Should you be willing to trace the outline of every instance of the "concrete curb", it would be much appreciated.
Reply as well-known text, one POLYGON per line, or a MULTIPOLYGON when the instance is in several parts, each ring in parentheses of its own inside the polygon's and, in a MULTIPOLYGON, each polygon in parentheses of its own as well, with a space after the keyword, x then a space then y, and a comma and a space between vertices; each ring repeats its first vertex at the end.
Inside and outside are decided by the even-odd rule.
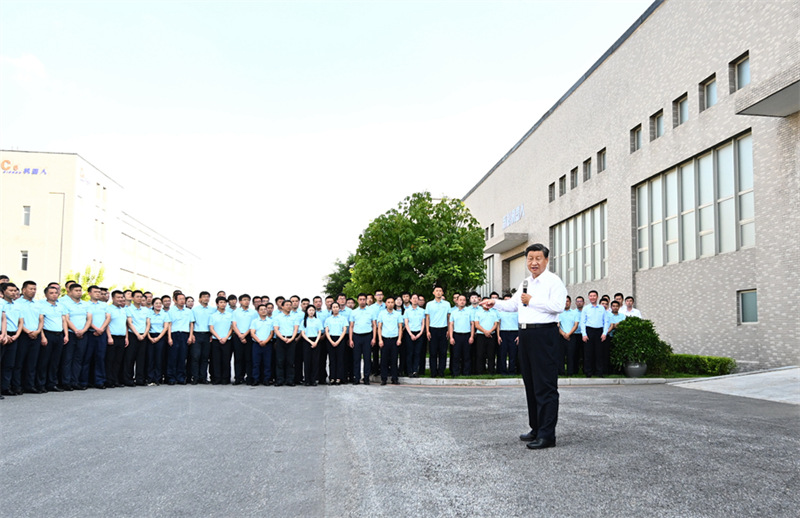
POLYGON ((673 381, 669 381, 670 384, 687 384, 713 380, 723 380, 727 379, 766 373, 783 371, 798 368, 798 366, 794 365, 792 366, 788 366, 770 369, 742 372, 744 373, 736 373, 728 375, 708 377, 704 378, 676 379, 673 381))
MULTIPOLYGON (((401 384, 423 386, 466 386, 470 387, 481 386, 487 387, 500 386, 524 386, 521 378, 475 379, 429 378, 414 378, 402 377, 398 379, 401 384)), ((663 384, 667 383, 667 379, 663 378, 559 378, 558 387, 581 386, 606 386, 629 385, 640 385, 663 384)))

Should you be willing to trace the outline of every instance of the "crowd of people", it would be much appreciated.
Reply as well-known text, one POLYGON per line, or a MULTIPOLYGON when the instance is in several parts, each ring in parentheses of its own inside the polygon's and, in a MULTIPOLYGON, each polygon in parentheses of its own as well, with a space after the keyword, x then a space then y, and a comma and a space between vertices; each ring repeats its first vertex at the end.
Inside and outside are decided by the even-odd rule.
MULTIPOLYGON (((496 292, 482 299, 476 292, 452 295, 452 304, 444 298, 444 288, 436 286, 429 301, 422 294, 403 292, 394 296, 378 291, 349 298, 344 295, 311 298, 229 295, 220 290, 212 301, 210 292, 201 291, 196 299, 179 291, 160 297, 138 290, 111 290, 95 285, 87 287, 88 300, 83 300, 83 286, 73 281, 66 282, 64 296, 60 284, 52 282, 40 291, 35 281, 25 281, 20 288, 0 275, 0 323, 2 396, 165 384, 301 385, 370 384, 371 374, 383 384, 397 384, 400 376, 417 377, 428 373, 432 377, 444 377, 449 364, 448 375, 518 374, 518 313, 483 308, 480 301, 500 297, 496 292)), ((576 297, 574 308, 569 297, 559 319, 561 375, 603 376, 609 373, 609 344, 616 325, 627 316, 642 316, 633 306, 634 297, 601 297, 592 289, 586 303, 583 297, 576 297)))

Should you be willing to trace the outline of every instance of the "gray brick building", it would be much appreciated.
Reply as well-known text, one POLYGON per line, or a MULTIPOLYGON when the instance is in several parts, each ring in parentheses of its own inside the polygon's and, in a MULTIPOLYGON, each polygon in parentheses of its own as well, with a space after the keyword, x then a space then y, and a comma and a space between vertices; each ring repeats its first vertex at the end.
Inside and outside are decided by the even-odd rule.
POLYGON ((527 244, 543 241, 551 247, 550 267, 563 278, 572 297, 589 292, 632 294, 645 317, 654 321, 660 334, 678 352, 735 357, 742 370, 799 363, 800 325, 793 309, 800 284, 797 261, 800 226, 800 1, 741 1, 657 0, 462 199, 485 229, 488 279, 484 291, 514 289, 526 273, 522 253, 527 244))

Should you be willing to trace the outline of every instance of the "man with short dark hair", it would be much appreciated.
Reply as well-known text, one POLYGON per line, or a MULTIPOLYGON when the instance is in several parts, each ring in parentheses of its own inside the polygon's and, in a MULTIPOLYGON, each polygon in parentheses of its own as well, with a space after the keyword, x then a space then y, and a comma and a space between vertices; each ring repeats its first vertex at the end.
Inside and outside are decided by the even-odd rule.
POLYGON ((44 392, 36 388, 36 366, 41 346, 41 335, 43 327, 43 318, 39 304, 33 300, 36 290, 36 282, 28 280, 24 282, 21 292, 22 296, 14 302, 18 305, 23 318, 23 328, 18 341, 16 360, 12 377, 12 390, 36 394, 44 392))
POLYGON ((559 316, 559 323, 560 345, 558 361, 559 371, 559 375, 573 376, 577 372, 574 370, 577 347, 577 339, 576 332, 579 328, 580 314, 571 310, 571 299, 568 295, 567 297, 564 311, 559 316))
MULTIPOLYGON (((168 311, 170 322, 168 333, 168 342, 169 348, 167 362, 167 384, 172 385, 179 384, 186 385, 186 361, 189 342, 194 340, 194 327, 195 319, 193 311, 185 306, 185 295, 178 292, 175 296, 175 305, 168 311)), ((157 382, 159 380, 151 380, 157 382)))
POLYGON ((90 329, 87 333, 87 350, 83 362, 79 379, 80 384, 89 383, 91 365, 94 361, 94 378, 93 383, 96 389, 105 389, 106 378, 105 359, 107 349, 107 336, 106 329, 112 317, 108 313, 109 306, 100 300, 102 294, 99 286, 93 285, 88 288, 90 298, 89 307, 92 316, 90 329))
POLYGON ((445 372, 447 357, 447 337, 449 314, 451 306, 447 301, 443 299, 444 293, 442 286, 436 285, 433 290, 434 300, 430 301, 425 308, 426 316, 426 332, 429 343, 430 355, 430 369, 432 378, 443 377, 445 372))
MULTIPOLYGON (((479 375, 485 374, 488 366, 488 373, 493 376, 496 372, 496 350, 499 345, 497 333, 499 326, 499 317, 496 311, 481 307, 481 311, 475 312, 473 317, 476 333, 476 339, 477 343, 475 373, 479 375)), ((483 300, 492 300, 485 297, 483 300)))
POLYGON ((584 307, 581 317, 581 332, 584 345, 584 373, 588 379, 594 375, 603 378, 606 373, 606 367, 604 359, 608 355, 604 354, 607 347, 606 339, 609 325, 606 311, 604 307, 598 304, 598 294, 597 290, 591 290, 588 295, 590 304, 584 307))
POLYGON ((69 342, 65 345, 62 361, 62 387, 66 390, 84 390, 88 388, 88 377, 84 380, 80 380, 87 348, 88 336, 92 321, 92 317, 89 304, 82 300, 82 286, 76 283, 70 286, 68 297, 64 302, 67 312, 67 322, 70 334, 69 342))
POLYGON ((135 290, 132 294, 132 303, 127 309, 128 344, 125 349, 123 360, 123 384, 128 387, 139 386, 147 386, 147 338, 150 326, 150 309, 143 305, 143 293, 139 290, 135 290))
POLYGON ((474 314, 471 308, 466 307, 466 297, 463 295, 459 295, 456 302, 457 306, 450 311, 448 324, 449 328, 450 344, 451 344, 453 353, 451 357, 450 367, 452 376, 471 375, 471 366, 470 347, 475 338, 474 334, 475 328, 473 317, 474 314))
POLYGON ((129 340, 127 330, 127 309, 123 292, 119 290, 115 290, 111 293, 112 303, 107 310, 110 317, 109 323, 106 329, 107 342, 106 359, 106 388, 122 387, 122 367, 123 359, 126 349, 129 345, 129 340))
POLYGON ((232 331, 232 323, 233 319, 232 312, 228 311, 228 300, 223 296, 217 296, 216 301, 217 310, 209 317, 209 331, 211 335, 211 349, 213 366, 212 377, 212 384, 217 385, 221 384, 226 385, 230 384, 231 373, 230 370, 231 346, 229 341, 232 331))
POLYGON ((349 331, 349 336, 350 346, 353 350, 353 384, 356 385, 361 381, 366 385, 370 385, 370 371, 371 367, 370 354, 370 349, 376 344, 376 327, 372 312, 366 305, 366 294, 361 292, 358 296, 358 307, 352 311, 349 318, 351 325, 349 331), (363 357, 363 378, 361 378, 361 373, 362 359, 363 357))
POLYGON ((15 284, 8 282, 0 284, 0 294, 2 294, 2 305, 0 305, 0 345, 2 345, 2 352, 0 364, 2 367, 0 371, 2 374, 0 384, 0 389, 3 396, 21 395, 21 391, 12 390, 11 384, 16 357, 18 342, 23 330, 23 316, 20 310, 20 305, 15 302, 19 291, 15 284))
POLYGON ((271 313, 273 306, 271 303, 267 305, 262 304, 257 308, 258 316, 251 323, 249 332, 252 340, 252 357, 253 369, 250 374, 251 385, 263 384, 265 386, 269 385, 272 374, 271 364, 272 350, 272 344, 274 336, 274 323, 271 317, 271 313))
POLYGON ((530 431, 520 436, 529 449, 537 450, 556 446, 556 436, 555 432, 558 416, 559 397, 558 390, 558 317, 565 306, 567 293, 563 281, 548 269, 549 249, 540 242, 527 247, 525 254, 527 268, 531 275, 524 279, 512 299, 503 301, 491 299, 480 304, 487 309, 494 307, 502 311, 518 311, 520 328, 519 335, 519 357, 527 401, 530 431))
POLYGON ((190 345, 190 362, 189 372, 192 384, 205 384, 209 383, 208 379, 209 373, 209 363, 211 355, 211 336, 208 327, 210 316, 217 310, 209 304, 210 294, 208 291, 201 291, 198 298, 199 304, 193 307, 192 311, 195 319, 194 332, 195 341, 190 345))
POLYGON ((275 375, 276 381, 275 386, 279 387, 285 383, 288 386, 295 386, 295 354, 296 340, 298 333, 299 324, 294 316, 291 315, 292 306, 292 302, 288 300, 282 300, 283 305, 281 309, 281 313, 273 319, 274 329, 274 333, 277 338, 275 343, 276 355, 276 368, 275 375))
MULTIPOLYGON (((517 362, 518 352, 518 335, 519 331, 518 312, 501 311, 499 314, 499 334, 498 341, 500 345, 500 350, 497 369, 500 374, 518 374, 518 368, 517 362)), ((511 300, 511 293, 506 293, 502 300, 511 300)))
POLYGON ((233 320, 232 324, 234 334, 233 338, 234 364, 234 385, 238 385, 246 382, 249 385, 253 385, 251 376, 253 371, 252 360, 252 338, 250 332, 250 328, 253 321, 258 316, 254 310, 250 308, 250 295, 244 294, 238 298, 239 306, 233 313, 233 320))
POLYGON ((642 318, 642 315, 639 309, 634 308, 634 296, 629 296, 624 299, 624 307, 621 306, 620 312, 627 317, 635 317, 642 318))

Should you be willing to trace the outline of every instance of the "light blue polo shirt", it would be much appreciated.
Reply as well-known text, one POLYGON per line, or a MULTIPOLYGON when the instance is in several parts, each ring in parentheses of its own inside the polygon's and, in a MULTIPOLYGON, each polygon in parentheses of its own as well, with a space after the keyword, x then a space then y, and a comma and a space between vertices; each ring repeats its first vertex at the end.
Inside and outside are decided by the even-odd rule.
POLYGON ((294 333, 295 326, 299 326, 291 312, 287 315, 282 312, 277 316, 273 318, 273 324, 275 329, 285 338, 291 338, 294 333))
POLYGON ((373 303, 372 305, 366 306, 367 309, 371 311, 373 316, 373 320, 377 320, 378 316, 380 312, 386 310, 386 304, 384 303, 379 304, 377 303, 373 303))
MULTIPOLYGON (((566 333, 570 331, 576 322, 580 322, 580 313, 575 309, 570 309, 559 314, 559 322, 561 330, 566 333)), ((580 334, 580 327, 579 325, 575 332, 576 333, 580 334)))
POLYGON ((519 331, 518 312, 513 312, 499 311, 500 327, 500 331, 519 331))
POLYGON ((301 323, 301 327, 304 332, 308 338, 316 338, 320 333, 323 329, 323 324, 319 317, 315 317, 313 318, 307 318, 305 324, 301 323))
POLYGON ((15 334, 19 328, 19 321, 22 316, 19 305, 15 302, 10 303, 6 302, 2 307, 2 311, 6 316, 6 329, 8 334, 15 334))
POLYGON ((114 336, 122 336, 126 335, 127 329, 127 306, 120 307, 113 305, 108 307, 107 311, 111 316, 111 320, 109 324, 109 331, 114 336))
POLYGON ((39 317, 41 313, 41 306, 38 302, 33 300, 29 301, 22 297, 21 297, 15 301, 15 305, 19 305, 19 309, 23 319, 24 328, 30 331, 36 331, 39 326, 39 317))
POLYGON ((374 319, 372 311, 367 308, 362 309, 359 307, 351 311, 350 322, 353 323, 353 333, 358 334, 372 333, 372 323, 374 319))
POLYGON ((83 329, 90 314, 90 310, 89 303, 79 299, 77 303, 71 298, 69 296, 64 302, 68 318, 75 328, 79 330, 83 329))
POLYGON ((499 317, 497 313, 490 310, 483 310, 480 312, 476 312, 473 316, 474 321, 478 322, 483 329, 487 331, 491 330, 495 323, 499 321, 499 317))
POLYGON ((209 317, 209 326, 213 326, 217 335, 221 337, 226 337, 231 329, 233 319, 232 312, 226 311, 222 313, 217 310, 209 317))
POLYGON ((329 310, 325 309, 321 309, 316 312, 317 316, 323 324, 323 328, 328 317, 330 317, 331 313, 329 310))
POLYGON ((193 310, 186 307, 180 309, 176 306, 172 306, 169 311, 169 316, 171 323, 171 332, 190 332, 190 324, 195 321, 193 310))
POLYGON ((419 306, 416 308, 410 307, 405 310, 404 319, 405 324, 410 331, 414 333, 420 332, 425 318, 425 310, 419 306))
MULTIPOLYGON (((612 312, 608 312, 608 318, 609 328, 611 324, 617 324, 622 321, 626 318, 626 315, 625 315, 620 312, 616 315, 615 316, 612 312)), ((614 330, 610 331, 610 336, 613 336, 614 332, 614 330)))
POLYGON ((127 306, 127 317, 131 318, 132 325, 139 334, 145 333, 147 321, 150 318, 151 310, 142 305, 137 309, 135 305, 127 306))
POLYGON ((244 334, 249 330, 253 320, 259 318, 258 312, 249 307, 246 311, 240 307, 233 311, 233 320, 236 324, 239 331, 244 334))
POLYGON ((210 304, 205 307, 198 303, 191 309, 195 319, 194 332, 209 332, 208 326, 210 317, 217 309, 211 306, 210 304))
POLYGON ((350 320, 350 316, 353 310, 345 306, 344 307, 340 307, 340 312, 339 314, 345 317, 349 324, 350 320))
POLYGON ((162 310, 157 313, 153 310, 151 310, 150 317, 150 333, 158 335, 162 332, 164 328, 164 324, 171 322, 170 314, 162 309, 162 310))
POLYGON ((46 299, 40 302, 40 311, 43 316, 44 314, 44 329, 51 332, 63 332, 63 316, 65 313, 65 307, 57 302, 54 304, 49 303, 46 299))
POLYGON ((391 313, 387 310, 380 311, 378 315, 377 322, 381 324, 381 336, 385 338, 395 338, 399 336, 399 325, 403 324, 403 316, 400 311, 395 309, 391 313))
POLYGON ((448 324, 448 315, 451 307, 450 303, 443 299, 438 303, 435 299, 428 302, 425 310, 425 314, 430 316, 430 328, 446 328, 448 324))
POLYGON ((254 330, 257 338, 262 341, 267 339, 274 329, 274 323, 273 318, 266 316, 262 320, 260 316, 251 322, 249 330, 254 330))
POLYGON ((453 323, 453 333, 471 333, 472 317, 473 313, 472 309, 466 307, 462 309, 455 307, 450 311, 450 319, 453 323))
POLYGON ((108 305, 104 302, 97 301, 93 303, 90 300, 89 305, 89 310, 92 316, 92 325, 98 328, 102 326, 105 320, 106 316, 108 312, 108 305))
POLYGON ((340 336, 346 332, 349 326, 349 323, 346 317, 341 314, 335 316, 332 314, 325 320, 325 326, 328 330, 329 334, 334 337, 340 336))

